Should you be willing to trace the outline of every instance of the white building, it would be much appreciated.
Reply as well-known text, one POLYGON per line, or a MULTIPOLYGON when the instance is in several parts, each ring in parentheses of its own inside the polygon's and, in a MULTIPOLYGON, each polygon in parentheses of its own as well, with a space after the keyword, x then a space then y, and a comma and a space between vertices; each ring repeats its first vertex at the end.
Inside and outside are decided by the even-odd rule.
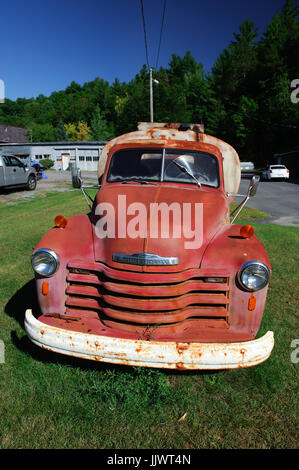
POLYGON ((9 153, 24 159, 41 161, 46 158, 52 159, 54 163, 53 169, 58 170, 67 170, 73 165, 84 171, 96 171, 100 153, 106 142, 100 141, 87 141, 81 142, 69 141, 67 142, 13 143, 0 144, 0 153, 9 153))

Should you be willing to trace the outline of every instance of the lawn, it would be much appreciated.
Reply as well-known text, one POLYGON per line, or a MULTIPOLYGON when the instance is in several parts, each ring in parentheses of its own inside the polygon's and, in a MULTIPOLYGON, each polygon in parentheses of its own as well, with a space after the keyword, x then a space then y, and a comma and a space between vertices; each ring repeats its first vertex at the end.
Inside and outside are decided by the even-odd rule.
POLYGON ((0 364, 0 448, 103 448, 116 449, 137 448, 157 449, 242 448, 296 448, 298 443, 298 364, 291 363, 291 342, 298 336, 298 290, 299 228, 259 224, 251 222, 270 257, 273 273, 259 337, 269 329, 274 331, 276 344, 271 357, 261 365, 246 369, 212 372, 155 370, 112 365, 66 357, 40 349, 31 343, 24 332, 23 323, 25 309, 33 305, 35 301, 33 275, 30 263, 30 253, 40 238, 52 225, 56 214, 70 215, 87 212, 87 205, 78 190, 65 193, 53 193, 24 202, 19 201, 12 205, 0 204, 1 227, 0 232, 0 273, 1 279, 0 302, 0 338, 5 343, 5 363, 0 364))

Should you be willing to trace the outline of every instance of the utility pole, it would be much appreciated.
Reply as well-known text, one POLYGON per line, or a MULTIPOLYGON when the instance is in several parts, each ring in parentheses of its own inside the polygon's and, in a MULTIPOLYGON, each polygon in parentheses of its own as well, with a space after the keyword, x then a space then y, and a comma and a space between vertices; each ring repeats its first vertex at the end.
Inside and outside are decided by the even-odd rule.
POLYGON ((153 82, 157 84, 159 84, 159 81, 155 79, 153 79, 153 75, 152 74, 153 68, 150 68, 150 122, 153 122, 153 82))
POLYGON ((152 68, 150 68, 150 122, 153 122, 153 85, 152 72, 152 68))

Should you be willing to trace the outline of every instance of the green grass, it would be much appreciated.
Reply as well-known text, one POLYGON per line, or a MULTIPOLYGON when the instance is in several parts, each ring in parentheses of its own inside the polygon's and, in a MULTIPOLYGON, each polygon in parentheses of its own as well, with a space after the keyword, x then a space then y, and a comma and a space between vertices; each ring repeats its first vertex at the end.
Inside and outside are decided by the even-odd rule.
POLYGON ((295 228, 252 223, 257 235, 265 246, 271 261, 273 272, 267 303, 259 335, 270 329, 275 333, 275 348, 270 358, 264 363, 253 368, 213 372, 184 372, 116 366, 71 358, 42 350, 29 341, 23 329, 24 310, 34 304, 34 285, 30 261, 31 251, 42 235, 52 226, 55 215, 60 213, 68 216, 78 213, 86 213, 88 208, 79 190, 65 193, 54 193, 12 206, 0 205, 1 226, 0 231, 0 273, 1 279, 0 302, 0 338, 5 344, 5 363, 0 365, 0 448, 107 448, 111 449, 134 448, 162 449, 223 448, 296 448, 298 443, 298 407, 298 365, 291 363, 291 341, 298 336, 296 312, 298 308, 299 229, 295 228), (177 422, 186 412, 186 419, 177 422))
MULTIPOLYGON (((270 217, 270 215, 264 212, 246 205, 242 210, 236 219, 235 223, 237 223, 242 220, 251 221, 258 220, 262 220, 270 217)), ((232 213, 234 209, 238 206, 238 203, 233 202, 230 207, 230 213, 232 213)))

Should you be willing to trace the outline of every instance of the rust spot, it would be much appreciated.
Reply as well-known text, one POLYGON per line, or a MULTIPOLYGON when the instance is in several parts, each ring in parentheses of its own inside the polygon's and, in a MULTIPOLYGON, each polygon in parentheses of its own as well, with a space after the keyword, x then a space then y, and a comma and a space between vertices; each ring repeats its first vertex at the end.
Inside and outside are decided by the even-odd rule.
POLYGON ((177 364, 176 362, 176 368, 180 370, 185 370, 186 368, 182 362, 178 362, 177 364))
POLYGON ((190 349, 189 348, 190 344, 188 343, 176 343, 176 347, 178 354, 182 354, 184 350, 190 349))

